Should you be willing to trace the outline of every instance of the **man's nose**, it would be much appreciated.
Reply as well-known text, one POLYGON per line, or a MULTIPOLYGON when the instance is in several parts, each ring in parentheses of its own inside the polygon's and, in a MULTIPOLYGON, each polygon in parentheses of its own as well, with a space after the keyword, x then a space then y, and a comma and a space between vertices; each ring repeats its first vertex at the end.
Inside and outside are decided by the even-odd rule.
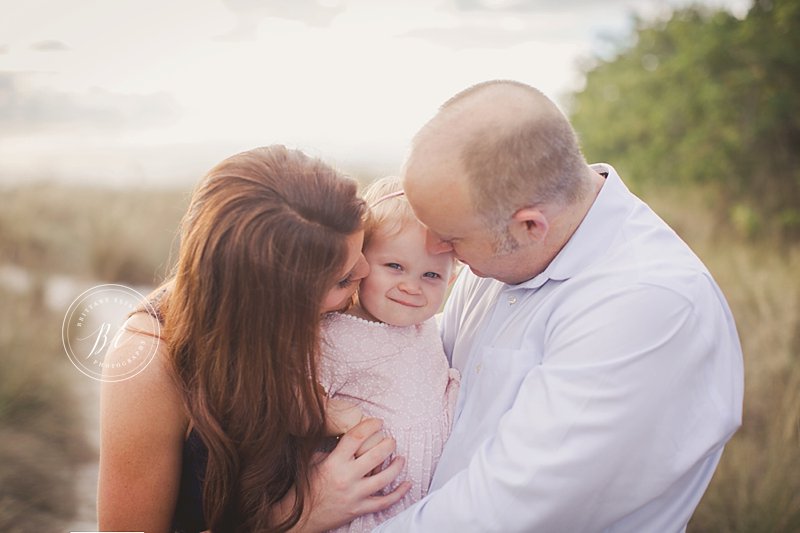
POLYGON ((451 252, 453 251, 453 247, 451 243, 444 241, 432 234, 428 231, 426 234, 426 248, 430 254, 438 254, 451 252))

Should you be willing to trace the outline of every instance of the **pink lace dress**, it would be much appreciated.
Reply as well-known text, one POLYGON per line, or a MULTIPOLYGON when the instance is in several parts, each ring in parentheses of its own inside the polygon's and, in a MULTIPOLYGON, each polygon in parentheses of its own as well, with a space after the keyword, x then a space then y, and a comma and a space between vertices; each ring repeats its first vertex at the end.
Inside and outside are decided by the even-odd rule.
POLYGON ((330 395, 359 404, 365 416, 384 419, 384 431, 397 440, 396 454, 406 458, 405 470, 392 485, 391 490, 405 480, 412 481, 412 488, 402 500, 383 512, 362 516, 336 531, 358 532, 370 531, 377 525, 400 512, 427 494, 432 475, 451 429, 452 419, 460 381, 458 371, 449 368, 434 318, 416 326, 400 327, 368 321, 347 314, 333 313, 324 318, 320 381, 330 395))

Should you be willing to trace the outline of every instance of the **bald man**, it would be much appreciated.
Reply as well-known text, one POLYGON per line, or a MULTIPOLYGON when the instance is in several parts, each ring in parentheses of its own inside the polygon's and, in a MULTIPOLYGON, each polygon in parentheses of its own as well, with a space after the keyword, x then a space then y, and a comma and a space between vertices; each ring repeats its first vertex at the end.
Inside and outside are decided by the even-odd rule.
POLYGON ((743 388, 742 355, 733 317, 712 275, 683 241, 643 202, 632 195, 611 166, 586 164, 571 125, 554 104, 534 88, 516 82, 494 81, 469 88, 448 101, 415 138, 402 176, 406 197, 428 231, 429 247, 442 252, 451 251, 465 264, 445 309, 442 330, 445 349, 463 378, 452 431, 436 470, 429 496, 378 528, 388 532, 683 532, 712 477, 726 443, 741 423, 743 388))

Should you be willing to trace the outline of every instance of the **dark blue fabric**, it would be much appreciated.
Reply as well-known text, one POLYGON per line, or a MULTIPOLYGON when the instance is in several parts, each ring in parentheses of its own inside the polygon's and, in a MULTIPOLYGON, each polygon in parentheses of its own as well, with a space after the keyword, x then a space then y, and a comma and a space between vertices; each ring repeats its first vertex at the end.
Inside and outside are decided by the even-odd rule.
POLYGON ((207 461, 208 452, 198 433, 193 429, 184 443, 179 493, 173 520, 173 530, 182 533, 195 533, 206 529, 203 513, 203 482, 207 461))
MULTIPOLYGON (((203 509, 203 479, 205 475, 208 453, 207 448, 196 431, 193 428, 184 443, 182 454, 182 461, 179 492, 172 522, 172 529, 177 533, 196 533, 206 530, 203 509)), ((163 325, 164 320, 160 304, 166 292, 165 287, 149 296, 150 307, 145 307, 145 311, 156 319, 163 325)))

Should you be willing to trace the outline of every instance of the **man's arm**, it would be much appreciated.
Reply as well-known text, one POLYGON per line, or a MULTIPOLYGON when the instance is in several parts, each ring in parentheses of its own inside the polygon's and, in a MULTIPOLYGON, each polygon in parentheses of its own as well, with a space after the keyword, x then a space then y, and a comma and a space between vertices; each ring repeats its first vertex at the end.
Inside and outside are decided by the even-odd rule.
MULTIPOLYGON (((739 424, 735 395, 736 365, 725 361, 735 354, 719 352, 707 322, 700 322, 695 303, 670 290, 654 286, 640 286, 554 319, 548 328, 543 362, 524 377, 512 407, 501 417, 495 434, 478 449, 467 467, 426 498, 382 526, 377 531, 599 531, 626 518, 667 494, 672 494, 669 529, 679 530, 685 525, 712 474, 722 446, 739 424), (684 485, 690 490, 673 492, 684 485)), ((709 304, 701 313, 717 312, 713 295, 708 294, 709 304)))

